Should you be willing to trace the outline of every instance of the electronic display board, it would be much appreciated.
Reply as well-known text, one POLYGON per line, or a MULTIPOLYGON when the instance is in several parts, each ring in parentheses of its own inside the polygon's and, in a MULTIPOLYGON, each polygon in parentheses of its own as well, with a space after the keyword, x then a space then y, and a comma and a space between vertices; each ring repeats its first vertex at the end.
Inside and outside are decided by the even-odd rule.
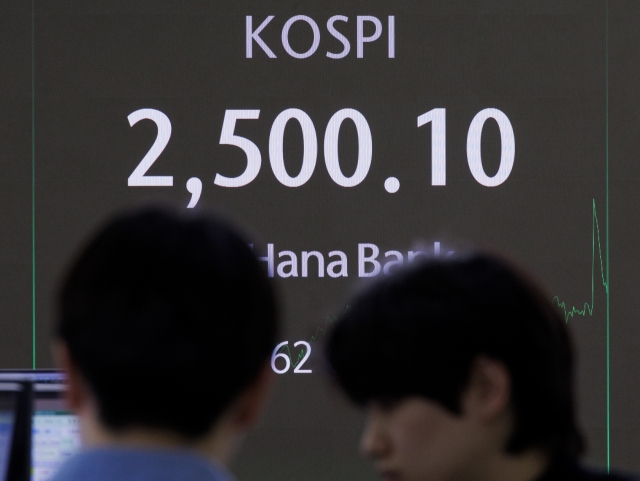
POLYGON ((544 282, 573 334, 579 358, 577 380, 580 422, 589 443, 588 463, 638 470, 640 370, 638 312, 637 194, 640 86, 640 9, 637 2, 621 0, 539 1, 490 0, 209 2, 67 0, 63 2, 8 0, 0 8, 0 142, 3 172, 0 182, 0 365, 8 368, 52 365, 49 347, 56 284, 66 264, 89 234, 112 212, 150 202, 165 202, 185 208, 213 209, 235 219, 257 238, 255 248, 281 292, 285 330, 271 361, 280 381, 265 417, 233 468, 241 479, 374 479, 373 469, 356 455, 362 416, 342 400, 322 375, 321 342, 356 287, 420 257, 446 256, 469 247, 490 247, 517 258, 544 282))

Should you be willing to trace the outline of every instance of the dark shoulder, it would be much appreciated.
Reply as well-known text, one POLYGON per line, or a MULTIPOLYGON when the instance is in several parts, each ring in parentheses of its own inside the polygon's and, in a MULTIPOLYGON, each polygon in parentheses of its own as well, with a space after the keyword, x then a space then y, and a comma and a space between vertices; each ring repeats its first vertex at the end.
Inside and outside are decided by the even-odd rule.
POLYGON ((536 481, 640 481, 640 478, 634 475, 625 474, 617 472, 608 473, 604 470, 593 469, 585 467, 574 461, 561 461, 553 464, 545 474, 536 481))

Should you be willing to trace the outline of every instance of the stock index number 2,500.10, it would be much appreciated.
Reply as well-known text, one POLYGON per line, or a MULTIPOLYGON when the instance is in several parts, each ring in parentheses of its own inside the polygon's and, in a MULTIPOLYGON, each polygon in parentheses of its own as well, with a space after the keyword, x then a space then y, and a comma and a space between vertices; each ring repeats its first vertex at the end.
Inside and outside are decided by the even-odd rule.
MULTIPOLYGON (((315 169, 318 155, 318 137, 314 123, 308 114, 299 109, 289 108, 277 115, 271 127, 268 150, 271 169, 277 180, 286 187, 300 187, 310 179, 315 169), (302 130, 303 150, 302 165, 297 175, 290 175, 285 166, 284 157, 284 133, 288 122, 293 119, 298 122, 302 130)), ((373 142, 370 126, 363 114, 355 109, 345 108, 335 113, 328 122, 324 135, 324 158, 327 171, 334 182, 341 187, 355 187, 364 181, 370 169, 373 155, 373 142), (338 151, 338 141, 342 124, 347 119, 351 120, 356 128, 358 140, 358 153, 357 166, 352 176, 345 176, 341 169, 338 151)), ((506 114, 496 108, 486 108, 476 114, 469 127, 467 137, 467 158, 469 168, 475 180, 483 186, 495 187, 505 182, 512 171, 515 157, 515 137, 512 125, 506 114), (501 146, 501 156, 498 170, 494 176, 487 176, 482 163, 481 146, 482 131, 486 121, 491 118, 496 121, 500 130, 501 146)), ((220 136, 220 144, 232 146, 242 149, 246 156, 246 167, 241 175, 231 178, 217 172, 213 183, 218 186, 235 188, 247 185, 257 177, 262 165, 261 149, 251 140, 235 134, 236 123, 240 120, 259 120, 260 109, 246 110, 226 110, 220 136)), ((147 171, 159 157, 169 142, 171 135, 171 122, 166 114, 156 109, 145 108, 136 111, 127 116, 131 126, 144 119, 152 120, 159 130, 153 145, 128 178, 128 185, 132 187, 149 186, 173 186, 173 175, 146 175, 147 171)), ((417 128, 431 123, 431 186, 446 186, 446 108, 435 108, 417 117, 417 128)), ((186 186, 194 196, 199 197, 201 189, 200 179, 191 178, 186 186)), ((194 198, 188 207, 195 206, 194 198)))

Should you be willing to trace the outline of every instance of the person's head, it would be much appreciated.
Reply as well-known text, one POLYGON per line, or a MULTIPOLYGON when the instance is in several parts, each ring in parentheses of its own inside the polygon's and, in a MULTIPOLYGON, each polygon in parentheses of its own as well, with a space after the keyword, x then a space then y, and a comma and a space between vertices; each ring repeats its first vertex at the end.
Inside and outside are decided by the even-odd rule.
MULTIPOLYGON (((71 404, 80 416, 88 443, 100 444, 106 440, 135 439, 140 443, 168 440, 187 445, 207 445, 216 431, 222 431, 227 444, 252 423, 258 412, 269 383, 268 358, 277 336, 277 312, 273 287, 246 240, 228 223, 211 216, 179 214, 160 208, 148 208, 113 218, 87 246, 73 264, 61 287, 55 332, 55 345, 61 365, 68 370, 71 404), (143 434, 128 438, 129 433, 143 434)), ((217 457, 228 458, 233 446, 222 446, 219 439, 215 448, 217 457)))
POLYGON ((367 408, 368 419, 360 446, 364 453, 375 459, 379 470, 391 479, 439 481, 461 479, 482 479, 493 459, 513 460, 535 451, 543 461, 559 456, 576 457, 583 447, 575 424, 572 386, 573 368, 572 350, 561 313, 553 306, 550 298, 528 278, 503 260, 487 254, 473 254, 462 258, 427 261, 380 280, 353 301, 332 332, 327 345, 327 356, 332 374, 351 399, 367 408))

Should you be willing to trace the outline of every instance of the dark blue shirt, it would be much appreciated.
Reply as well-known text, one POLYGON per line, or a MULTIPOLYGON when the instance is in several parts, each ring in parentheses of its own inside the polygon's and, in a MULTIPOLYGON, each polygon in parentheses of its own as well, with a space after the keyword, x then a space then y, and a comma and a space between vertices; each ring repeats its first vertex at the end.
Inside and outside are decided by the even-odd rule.
POLYGON ((51 481, 194 481, 234 481, 231 475, 223 469, 204 458, 186 451, 169 450, 110 448, 103 448, 82 451, 73 456, 63 464, 51 481))

